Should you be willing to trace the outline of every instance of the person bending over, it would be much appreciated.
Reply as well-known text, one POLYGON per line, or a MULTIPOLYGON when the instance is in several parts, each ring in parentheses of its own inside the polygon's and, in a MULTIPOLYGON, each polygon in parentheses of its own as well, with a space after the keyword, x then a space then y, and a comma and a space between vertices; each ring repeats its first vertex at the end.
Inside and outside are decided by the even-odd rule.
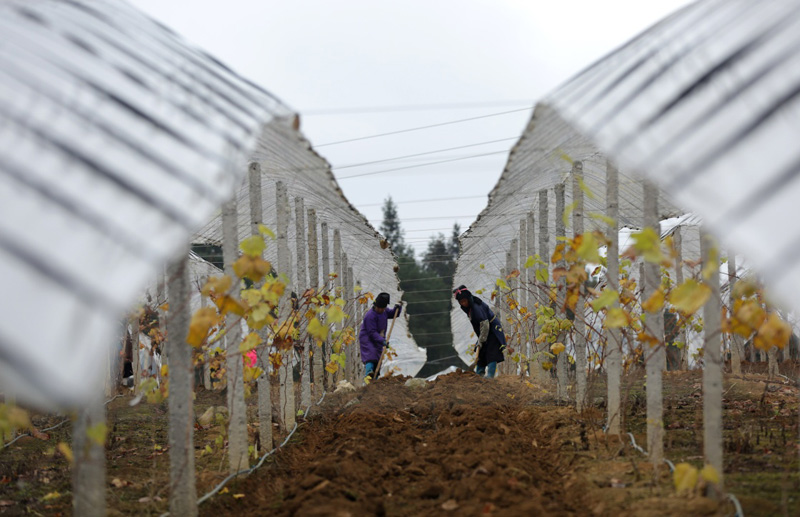
POLYGON ((453 291, 456 299, 462 310, 468 317, 475 333, 478 337, 478 342, 476 343, 477 359, 476 373, 482 376, 486 374, 488 378, 494 378, 496 374, 497 363, 504 361, 503 349, 506 345, 506 339, 500 321, 485 302, 478 297, 473 295, 466 287, 462 285, 453 291))

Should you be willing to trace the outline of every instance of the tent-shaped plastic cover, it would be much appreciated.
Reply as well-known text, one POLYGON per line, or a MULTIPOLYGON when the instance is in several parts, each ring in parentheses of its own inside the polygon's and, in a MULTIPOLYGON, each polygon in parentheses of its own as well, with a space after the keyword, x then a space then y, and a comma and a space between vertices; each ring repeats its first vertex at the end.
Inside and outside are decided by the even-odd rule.
POLYGON ((763 280, 783 302, 794 309, 800 309, 797 293, 800 288, 800 231, 795 219, 800 193, 800 55, 800 0, 764 2, 705 0, 683 8, 583 72, 552 94, 546 102, 557 110, 563 118, 617 161, 621 170, 644 175, 668 192, 676 202, 696 213, 724 245, 745 256, 763 280))
MULTIPOLYGON (((694 260, 698 256, 697 225, 700 220, 721 242, 723 254, 740 253, 781 300, 797 311, 800 307, 795 294, 800 287, 800 235, 793 217, 800 194, 800 116, 800 1, 766 2, 710 0, 696 2, 668 17, 572 79, 538 105, 532 119, 512 154, 486 208, 462 239, 462 250, 454 283, 490 293, 502 272, 521 268, 521 282, 533 281, 533 271, 520 267, 531 252, 539 253, 539 190, 549 190, 547 225, 549 252, 553 252, 556 215, 552 188, 568 179, 574 161, 581 161, 586 189, 585 230, 606 228, 600 219, 592 219, 592 213, 605 213, 605 174, 607 157, 614 161, 620 172, 619 227, 641 228, 643 176, 660 187, 659 214, 662 220, 690 212, 695 215, 685 229, 694 232, 685 242, 684 257, 694 260), (519 224, 531 213, 535 228, 519 224)), ((460 310, 452 311, 455 346, 463 353, 473 341, 472 329, 460 310)), ((565 188, 565 207, 571 207, 571 188, 565 188)))
POLYGON ((0 224, 0 280, 5 292, 0 303, 0 388, 13 391, 20 400, 49 406, 79 403, 96 388, 91 379, 100 376, 107 348, 117 341, 121 319, 141 291, 233 191, 246 172, 246 162, 264 123, 289 117, 291 112, 270 94, 248 82, 122 1, 105 0, 41 1, 9 0, 0 3, 0 175, 0 204, 4 209, 0 224))
MULTIPOLYGON (((341 248, 347 255, 347 267, 352 269, 352 285, 360 284, 362 292, 376 295, 380 292, 389 292, 392 304, 401 301, 402 295, 394 268, 395 260, 390 248, 381 247, 381 237, 362 214, 353 207, 344 196, 331 171, 330 164, 311 149, 310 145, 298 132, 279 124, 268 124, 250 158, 261 167, 261 202, 264 224, 273 231, 277 230, 276 187, 279 181, 287 187, 291 218, 287 231, 292 265, 292 285, 299 288, 298 293, 311 286, 323 286, 331 278, 323 278, 322 253, 319 254, 320 265, 316 282, 298 274, 297 202, 302 202, 304 235, 300 236, 301 252, 307 256, 308 209, 316 211, 318 250, 322 250, 322 239, 327 238, 330 256, 328 268, 334 274, 333 247, 334 230, 340 233, 341 248), (327 223, 328 236, 321 234, 321 223, 327 223)), ((408 319, 404 314, 395 324, 392 341, 399 360, 386 365, 397 373, 414 376, 425 362, 425 352, 417 346, 408 329, 408 319)), ((239 240, 244 239, 253 233, 251 222, 249 183, 245 182, 239 186, 237 197, 239 240)), ((193 237, 194 243, 219 245, 222 241, 222 222, 218 214, 193 237)), ((353 321, 357 292, 342 290, 352 316, 347 325, 359 325, 361 321, 353 321)), ((277 243, 268 240, 265 256, 272 264, 278 264, 277 243)), ((335 282, 344 287, 343 278, 337 278, 335 282)))

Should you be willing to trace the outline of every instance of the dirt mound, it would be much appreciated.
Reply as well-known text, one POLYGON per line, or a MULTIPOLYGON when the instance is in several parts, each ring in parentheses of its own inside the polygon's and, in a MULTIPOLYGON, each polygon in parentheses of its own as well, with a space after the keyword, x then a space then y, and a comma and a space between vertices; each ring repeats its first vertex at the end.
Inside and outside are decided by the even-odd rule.
POLYGON ((382 379, 355 393, 333 395, 300 431, 297 446, 288 447, 277 456, 273 465, 238 483, 235 490, 247 495, 236 500, 222 498, 201 511, 206 515, 268 510, 277 515, 560 515, 589 513, 579 490, 567 481, 569 457, 560 453, 551 410, 546 423, 519 384, 487 380, 468 373, 456 373, 442 377, 424 388, 406 388, 403 378, 382 379))

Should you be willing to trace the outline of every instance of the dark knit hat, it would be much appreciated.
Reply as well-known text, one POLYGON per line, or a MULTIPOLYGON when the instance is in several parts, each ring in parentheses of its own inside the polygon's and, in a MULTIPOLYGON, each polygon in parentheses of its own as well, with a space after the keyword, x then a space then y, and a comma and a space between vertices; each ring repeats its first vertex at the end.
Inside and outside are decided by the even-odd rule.
POLYGON ((387 292, 382 292, 377 295, 374 303, 377 308, 383 308, 387 307, 390 302, 390 296, 387 292))

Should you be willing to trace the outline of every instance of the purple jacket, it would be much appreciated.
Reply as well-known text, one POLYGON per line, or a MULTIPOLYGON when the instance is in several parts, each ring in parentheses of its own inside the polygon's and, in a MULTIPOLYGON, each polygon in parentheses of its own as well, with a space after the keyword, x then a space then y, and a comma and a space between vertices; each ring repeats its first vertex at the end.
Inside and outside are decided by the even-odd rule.
POLYGON ((367 312, 359 331, 359 337, 361 357, 361 361, 365 363, 369 361, 378 361, 385 343, 385 337, 387 330, 387 322, 389 318, 400 316, 401 308, 388 308, 382 313, 378 313, 372 308, 367 312))

